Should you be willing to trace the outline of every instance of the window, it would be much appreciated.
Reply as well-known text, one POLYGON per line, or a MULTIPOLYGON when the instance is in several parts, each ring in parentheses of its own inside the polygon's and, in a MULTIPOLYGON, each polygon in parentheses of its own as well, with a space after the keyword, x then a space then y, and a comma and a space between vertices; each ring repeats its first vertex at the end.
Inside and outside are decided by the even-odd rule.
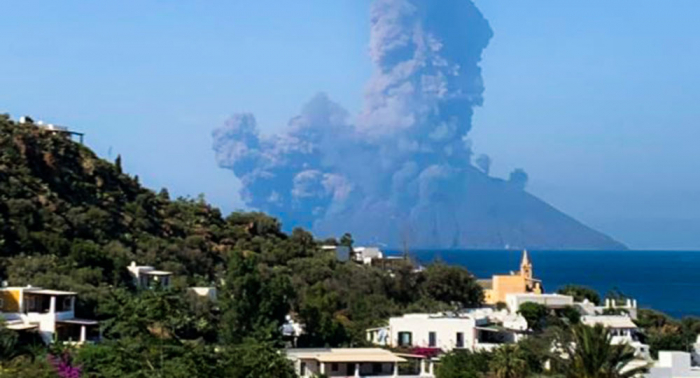
POLYGON ((460 332, 457 332, 456 335, 456 347, 459 348, 463 348, 464 346, 464 333, 460 332))
POLYGON ((333 372, 337 372, 339 370, 339 366, 338 363, 332 363, 331 367, 331 371, 333 372))
POLYGON ((301 362, 300 367, 300 375, 301 377, 305 377, 306 375, 307 365, 306 367, 306 362, 301 362))
POLYGON ((374 375, 378 375, 382 373, 383 372, 382 365, 381 363, 373 363, 372 366, 372 372, 374 375))
POLYGON ((437 341, 436 332, 429 332, 429 347, 436 347, 437 343, 437 341))
POLYGON ((412 333, 410 332, 399 332, 398 335, 398 342, 399 346, 412 346, 412 333))
POLYGON ((64 297, 63 297, 58 308, 57 307, 57 312, 61 312, 70 311, 72 310, 72 297, 68 296, 64 297))

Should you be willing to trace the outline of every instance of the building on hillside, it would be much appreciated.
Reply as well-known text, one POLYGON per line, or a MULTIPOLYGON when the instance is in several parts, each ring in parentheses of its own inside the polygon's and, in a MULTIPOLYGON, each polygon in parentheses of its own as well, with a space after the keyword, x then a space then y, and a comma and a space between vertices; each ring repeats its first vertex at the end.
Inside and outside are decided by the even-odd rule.
POLYGON ((137 266, 133 260, 127 268, 133 279, 134 285, 139 288, 149 288, 157 286, 155 285, 160 285, 165 288, 170 287, 171 283, 172 272, 157 270, 151 266, 137 266))
POLYGON ((384 253, 379 248, 373 247, 355 247, 353 250, 353 260, 360 263, 367 265, 372 265, 374 260, 380 260, 384 258, 384 253))
POLYGON ((515 314, 511 314, 506 311, 496 311, 489 308, 468 311, 464 313, 446 314, 409 314, 399 317, 390 318, 388 326, 367 330, 367 340, 376 345, 392 347, 431 348, 447 351, 455 349, 480 350, 490 350, 502 344, 516 342, 528 328, 526 320, 522 316, 515 314))
POLYGON ((562 309, 569 306, 574 306, 574 298, 568 295, 554 294, 521 293, 519 294, 510 294, 506 295, 505 302, 508 308, 511 312, 516 313, 520 310, 520 306, 525 303, 536 303, 544 306, 552 310, 562 309))
POLYGON ((603 306, 597 306, 585 299, 584 302, 576 303, 576 305, 584 315, 601 315, 613 313, 619 313, 628 314, 633 320, 637 319, 638 308, 637 307, 637 300, 629 298, 622 300, 615 300, 606 298, 603 306))
POLYGON ((340 348, 336 349, 326 348, 308 349, 286 349, 286 357, 293 362, 296 373, 300 377, 314 377, 322 375, 328 377, 370 377, 385 378, 394 377, 417 378, 434 378, 433 366, 432 362, 423 357, 418 355, 398 354, 384 349, 374 348, 340 348))
POLYGON ((528 252, 524 250, 519 272, 512 272, 508 275, 494 275, 491 279, 477 280, 484 290, 484 302, 490 305, 494 305, 500 302, 505 302, 508 294, 532 293, 539 294, 543 293, 542 284, 540 280, 534 278, 533 271, 533 266, 528 252))
POLYGON ((297 321, 294 314, 288 314, 285 318, 285 322, 280 328, 282 335, 283 340, 287 346, 291 348, 296 347, 298 339, 304 334, 304 325, 297 321))
POLYGON ((216 302, 218 298, 218 292, 216 287, 189 287, 187 290, 188 292, 193 294, 198 297, 202 298, 206 298, 212 301, 212 302, 216 302))
POLYGON ((84 133, 82 133, 70 130, 68 127, 51 124, 47 124, 42 121, 37 121, 36 124, 31 117, 27 116, 22 116, 19 120, 18 124, 32 125, 36 126, 55 134, 63 135, 69 138, 78 137, 80 143, 83 144, 84 140, 84 133))
POLYGON ((580 323, 590 326, 601 325, 609 330, 612 335, 612 344, 617 345, 627 344, 634 348, 635 352, 635 357, 645 360, 651 360, 649 345, 644 344, 639 341, 640 330, 628 315, 595 315, 591 316, 583 316, 580 323))
POLYGON ((59 341, 77 344, 98 341, 100 337, 99 322, 92 320, 79 319, 75 317, 75 304, 77 293, 65 291, 49 290, 28 286, 26 287, 7 287, 0 289, 0 308, 8 329, 19 331, 30 331, 37 332, 45 343, 49 344, 54 341, 59 341))
POLYGON ((649 372, 644 376, 647 378, 700 378, 700 367, 692 366, 690 353, 682 352, 660 351, 659 353, 658 360, 650 367, 649 372))

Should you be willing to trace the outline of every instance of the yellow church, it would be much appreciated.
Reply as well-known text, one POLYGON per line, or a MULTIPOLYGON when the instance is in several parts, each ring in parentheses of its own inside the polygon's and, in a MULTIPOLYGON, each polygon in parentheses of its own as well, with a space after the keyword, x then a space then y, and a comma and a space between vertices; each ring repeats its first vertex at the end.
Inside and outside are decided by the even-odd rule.
POLYGON ((543 292, 541 280, 533 278, 533 266, 528 252, 525 250, 523 254, 519 272, 512 272, 508 275, 494 275, 492 279, 480 280, 478 282, 484 290, 484 300, 485 304, 495 305, 500 302, 505 302, 507 294, 533 293, 540 294, 543 292))

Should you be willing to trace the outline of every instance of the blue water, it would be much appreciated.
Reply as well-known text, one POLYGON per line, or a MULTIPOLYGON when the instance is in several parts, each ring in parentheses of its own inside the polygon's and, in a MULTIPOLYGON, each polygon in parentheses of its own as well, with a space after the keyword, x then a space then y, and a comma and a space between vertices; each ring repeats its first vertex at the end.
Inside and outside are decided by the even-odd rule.
MULTIPOLYGON (((656 309, 678 318, 685 316, 700 316, 700 252, 672 251, 529 251, 534 267, 534 275, 543 281, 545 292, 553 292, 563 285, 572 284, 588 286, 597 290, 603 296, 613 289, 618 289, 625 294, 638 300, 639 307, 656 309)), ((412 254, 421 262, 428 262, 439 259, 446 263, 464 266, 479 278, 489 278, 494 274, 505 274, 519 269, 522 251, 473 251, 441 250, 443 251, 418 251, 412 254)))

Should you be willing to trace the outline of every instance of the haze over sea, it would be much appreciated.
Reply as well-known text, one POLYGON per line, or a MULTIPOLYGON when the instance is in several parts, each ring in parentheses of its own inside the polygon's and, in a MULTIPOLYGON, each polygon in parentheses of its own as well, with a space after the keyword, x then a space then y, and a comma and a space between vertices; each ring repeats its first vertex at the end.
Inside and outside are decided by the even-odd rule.
MULTIPOLYGON (((700 290, 700 252, 688 251, 529 251, 533 261, 535 276, 543 281, 545 291, 550 293, 567 284, 574 284, 588 286, 597 290, 603 296, 611 290, 616 289, 637 300, 640 308, 652 308, 679 318, 685 316, 700 316, 700 303, 697 299, 697 294, 700 290)), ((522 251, 514 250, 501 251, 497 250, 426 250, 412 252, 413 256, 423 263, 438 259, 450 264, 464 266, 479 278, 489 278, 494 274, 504 274, 518 270, 522 251)))

